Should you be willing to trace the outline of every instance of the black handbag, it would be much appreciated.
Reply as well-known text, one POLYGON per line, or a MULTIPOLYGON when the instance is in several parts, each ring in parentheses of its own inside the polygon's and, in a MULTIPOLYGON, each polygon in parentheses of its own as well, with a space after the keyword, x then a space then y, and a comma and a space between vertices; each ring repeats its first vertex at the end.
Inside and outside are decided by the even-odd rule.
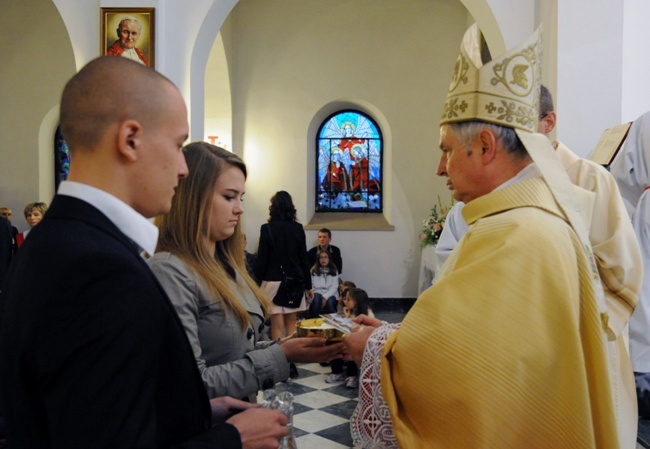
MULTIPOLYGON (((291 277, 285 273, 282 263, 280 263, 280 267, 282 274, 282 278, 280 286, 276 294, 273 299, 273 303, 278 306, 289 308, 296 308, 300 306, 305 290, 305 284, 303 279, 291 277)), ((271 244, 274 250, 277 252, 278 248, 275 243, 270 223, 267 227, 271 238, 271 244)), ((281 259, 278 252, 278 259, 281 259)))
POLYGON ((304 282, 302 279, 290 277, 283 274, 283 278, 277 293, 273 299, 274 304, 280 306, 290 308, 296 308, 300 306, 304 294, 305 288, 304 282))

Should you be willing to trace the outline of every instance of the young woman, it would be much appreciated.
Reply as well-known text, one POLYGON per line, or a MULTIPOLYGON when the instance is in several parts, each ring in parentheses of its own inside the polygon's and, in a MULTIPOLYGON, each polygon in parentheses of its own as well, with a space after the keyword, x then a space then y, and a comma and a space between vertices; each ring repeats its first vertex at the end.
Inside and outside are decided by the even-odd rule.
POLYGON ((289 375, 289 362, 320 361, 330 359, 342 350, 342 346, 330 351, 321 338, 316 344, 308 338, 287 339, 278 343, 259 341, 270 306, 270 301, 251 278, 246 269, 241 221, 246 175, 246 166, 237 155, 207 143, 197 142, 186 146, 185 155, 189 171, 188 177, 180 181, 169 213, 156 219, 156 223, 160 230, 157 252, 149 261, 152 269, 168 294, 180 318, 194 352, 199 369, 210 397, 227 396, 254 401, 258 390, 271 388, 276 382, 286 380, 289 375))
POLYGON ((317 261, 311 269, 311 274, 313 294, 313 299, 309 307, 309 318, 317 318, 322 313, 336 313, 337 303, 337 295, 339 283, 339 279, 336 267, 330 257, 328 250, 320 250, 317 254, 317 261))
MULTIPOLYGON (((309 298, 313 297, 311 278, 307 261, 306 239, 303 227, 297 220, 296 209, 288 192, 279 190, 271 199, 268 223, 261 226, 258 253, 254 268, 255 276, 262 281, 261 287, 270 298, 274 298, 276 303, 280 303, 282 293, 279 289, 284 275, 302 281, 303 288, 309 298)), ((273 303, 271 311, 271 334, 273 340, 292 335, 296 330, 297 312, 307 310, 304 294, 302 300, 297 307, 286 307, 273 303)), ((298 377, 297 369, 294 364, 291 368, 291 377, 298 377)))

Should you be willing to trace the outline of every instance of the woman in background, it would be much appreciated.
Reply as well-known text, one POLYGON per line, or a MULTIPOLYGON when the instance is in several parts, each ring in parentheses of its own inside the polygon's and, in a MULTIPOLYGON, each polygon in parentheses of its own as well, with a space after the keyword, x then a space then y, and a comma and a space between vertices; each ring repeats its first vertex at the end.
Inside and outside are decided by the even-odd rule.
POLYGON ((31 229, 37 225, 43 219, 46 212, 48 208, 47 204, 43 202, 31 202, 26 205, 24 209, 24 215, 30 229, 16 235, 16 249, 20 248, 31 229))
MULTIPOLYGON (((262 281, 261 288, 267 293, 270 298, 276 298, 284 274, 296 279, 301 279, 305 290, 311 300, 313 295, 311 280, 307 258, 306 240, 303 227, 296 219, 296 210, 289 193, 285 191, 279 191, 272 197, 269 209, 270 215, 268 223, 261 226, 258 253, 254 270, 256 277, 262 281)), ((306 302, 304 294, 299 307, 293 308, 284 307, 275 304, 271 305, 271 333, 272 339, 280 339, 283 335, 290 336, 296 331, 297 312, 306 310, 306 302)), ((299 377, 295 365, 291 365, 291 377, 299 377)))
POLYGON ((180 181, 169 213, 155 219, 160 232, 156 254, 149 261, 152 269, 168 294, 183 324, 209 396, 213 397, 226 395, 254 401, 258 390, 270 388, 277 382, 286 380, 289 375, 289 362, 300 362, 329 360, 342 350, 342 346, 332 350, 324 344, 324 338, 317 342, 307 338, 293 338, 279 342, 259 341, 270 306, 270 301, 251 278, 246 269, 241 219, 247 167, 237 155, 207 143, 197 142, 186 146, 185 155, 189 171, 188 177, 180 181))

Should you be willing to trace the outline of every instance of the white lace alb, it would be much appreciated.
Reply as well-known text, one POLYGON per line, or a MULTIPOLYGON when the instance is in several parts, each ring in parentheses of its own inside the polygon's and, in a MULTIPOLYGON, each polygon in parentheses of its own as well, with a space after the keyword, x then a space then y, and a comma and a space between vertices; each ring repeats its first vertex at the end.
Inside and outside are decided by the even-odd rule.
POLYGON ((371 334, 366 344, 359 373, 359 402, 351 418, 351 433, 355 445, 367 449, 397 449, 398 445, 393 430, 389 409, 383 398, 380 379, 381 369, 381 356, 383 348, 389 335, 401 326, 398 324, 385 323, 371 334))

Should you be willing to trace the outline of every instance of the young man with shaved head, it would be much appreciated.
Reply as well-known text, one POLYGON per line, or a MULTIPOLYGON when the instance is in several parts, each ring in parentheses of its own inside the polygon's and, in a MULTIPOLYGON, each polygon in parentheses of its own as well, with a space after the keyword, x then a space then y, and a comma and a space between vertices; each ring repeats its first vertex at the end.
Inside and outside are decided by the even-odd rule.
POLYGON ((178 181, 189 173, 181 149, 188 136, 187 112, 182 96, 175 86, 157 72, 124 58, 103 57, 88 63, 65 87, 61 103, 61 127, 72 154, 69 178, 61 184, 46 217, 32 233, 13 262, 4 287, 0 313, 0 394, 11 448, 30 448, 275 448, 286 431, 286 419, 280 412, 260 408, 231 398, 208 399, 187 338, 169 299, 141 255, 141 251, 154 254, 158 229, 147 219, 168 211, 178 181), (119 81, 121 89, 105 89, 119 81))

